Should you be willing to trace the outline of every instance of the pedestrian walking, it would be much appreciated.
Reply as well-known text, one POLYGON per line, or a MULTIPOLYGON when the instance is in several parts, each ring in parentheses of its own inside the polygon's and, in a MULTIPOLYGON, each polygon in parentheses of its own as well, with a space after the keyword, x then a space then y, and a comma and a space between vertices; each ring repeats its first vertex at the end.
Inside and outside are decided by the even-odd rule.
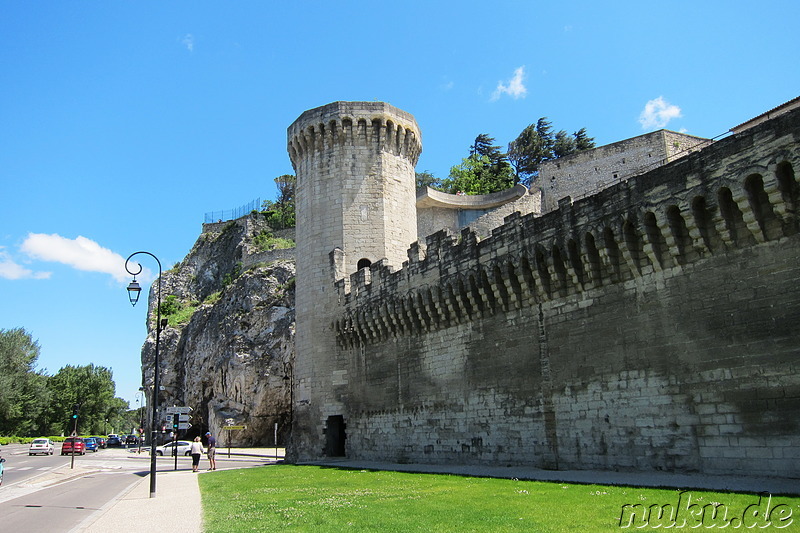
POLYGON ((198 472, 200 459, 203 452, 203 448, 200 436, 197 436, 191 444, 190 449, 190 453, 192 457, 192 472, 198 472))
POLYGON ((215 451, 216 453, 216 440, 214 436, 209 432, 206 433, 208 447, 207 452, 208 460, 209 458, 210 468, 207 470, 216 470, 215 451))

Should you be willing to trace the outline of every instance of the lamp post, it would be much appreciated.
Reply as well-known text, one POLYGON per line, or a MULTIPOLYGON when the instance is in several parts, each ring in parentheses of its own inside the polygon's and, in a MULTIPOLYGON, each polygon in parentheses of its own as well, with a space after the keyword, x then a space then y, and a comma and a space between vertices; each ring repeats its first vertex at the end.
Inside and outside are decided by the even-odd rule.
POLYGON ((150 498, 154 498, 156 490, 156 464, 157 459, 155 446, 156 440, 156 424, 158 413, 157 405, 158 407, 159 375, 160 362, 159 355, 159 347, 161 323, 160 310, 161 300, 160 296, 161 288, 162 267, 158 258, 150 252, 143 251, 139 251, 130 255, 126 260, 125 267, 127 272, 134 276, 132 281, 127 288, 131 304, 135 306, 138 301, 141 292, 141 288, 136 280, 136 276, 142 272, 143 267, 137 263, 138 269, 134 272, 129 267, 129 263, 132 258, 139 254, 145 254, 150 256, 157 261, 159 271, 157 282, 157 304, 156 309, 157 313, 156 328, 155 360, 154 365, 154 382, 152 404, 151 437, 151 456, 150 479, 150 498))
POLYGON ((144 391, 144 387, 139 387, 139 390, 137 392, 137 403, 139 403, 138 411, 139 421, 138 427, 139 447, 138 453, 141 454, 142 442, 144 439, 143 430, 144 424, 143 420, 144 406, 144 398, 145 394, 144 391), (141 398, 141 402, 139 402, 139 395, 141 398))
MULTIPOLYGON (((294 399, 293 390, 293 367, 291 362, 283 362, 284 370, 284 381, 289 387, 290 396, 289 415, 289 429, 288 434, 291 439, 293 428, 293 405, 294 399)), ((284 463, 286 460, 288 443, 285 438, 284 447, 284 463)), ((277 444, 276 447, 276 464, 278 460, 277 455, 277 444)))

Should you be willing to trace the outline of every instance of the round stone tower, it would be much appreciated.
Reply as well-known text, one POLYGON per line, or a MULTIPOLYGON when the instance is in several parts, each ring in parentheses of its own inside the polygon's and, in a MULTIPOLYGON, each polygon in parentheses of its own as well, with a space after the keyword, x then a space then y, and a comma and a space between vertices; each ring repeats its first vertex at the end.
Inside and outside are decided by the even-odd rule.
POLYGON ((414 116, 383 102, 335 102, 304 112, 288 129, 288 151, 296 174, 297 264, 296 300, 296 353, 293 374, 294 393, 292 443, 289 452, 290 459, 301 460, 345 455, 347 428, 346 395, 348 383, 348 356, 337 347, 331 325, 339 313, 340 292, 333 283, 344 280, 341 290, 348 290, 350 275, 381 259, 398 269, 406 259, 409 245, 417 240, 415 174, 414 168, 421 152, 421 137, 414 116))

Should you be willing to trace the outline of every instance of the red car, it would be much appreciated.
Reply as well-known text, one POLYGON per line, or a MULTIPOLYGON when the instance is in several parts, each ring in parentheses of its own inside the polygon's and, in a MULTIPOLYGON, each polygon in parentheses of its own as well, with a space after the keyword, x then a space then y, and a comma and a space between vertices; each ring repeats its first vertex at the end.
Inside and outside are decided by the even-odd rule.
POLYGON ((70 455, 74 454, 85 455, 85 444, 81 438, 73 437, 69 437, 62 442, 61 455, 70 455))

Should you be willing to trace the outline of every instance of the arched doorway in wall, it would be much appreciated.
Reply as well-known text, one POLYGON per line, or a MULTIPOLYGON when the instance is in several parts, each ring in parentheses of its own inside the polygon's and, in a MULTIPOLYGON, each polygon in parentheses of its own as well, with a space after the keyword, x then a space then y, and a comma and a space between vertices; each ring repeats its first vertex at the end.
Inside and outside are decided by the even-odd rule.
POLYGON ((357 270, 360 270, 364 268, 368 268, 372 265, 370 260, 366 258, 363 258, 358 261, 357 266, 357 270))

